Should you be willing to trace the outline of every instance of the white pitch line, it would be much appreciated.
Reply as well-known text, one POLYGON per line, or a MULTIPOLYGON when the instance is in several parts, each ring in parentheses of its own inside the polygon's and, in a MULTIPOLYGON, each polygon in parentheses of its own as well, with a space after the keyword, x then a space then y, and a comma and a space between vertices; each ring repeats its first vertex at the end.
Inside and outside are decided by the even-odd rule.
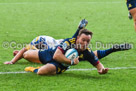
POLYGON ((19 72, 0 72, 0 74, 16 74, 25 73, 29 73, 25 71, 21 71, 19 72))
MULTIPOLYGON (((87 71, 98 70, 96 68, 93 68, 89 69, 70 69, 67 71, 87 71)), ((136 67, 118 67, 114 68, 110 68, 108 69, 112 70, 125 69, 136 69, 136 67)))
MULTIPOLYGON (((19 72, 0 72, 0 74, 20 74, 29 73, 31 72, 21 71, 19 72)), ((87 71, 98 70, 96 68, 92 68, 90 69, 70 69, 66 71, 87 71)), ((115 68, 110 68, 108 69, 113 70, 126 69, 136 69, 136 67, 117 67, 115 68)))

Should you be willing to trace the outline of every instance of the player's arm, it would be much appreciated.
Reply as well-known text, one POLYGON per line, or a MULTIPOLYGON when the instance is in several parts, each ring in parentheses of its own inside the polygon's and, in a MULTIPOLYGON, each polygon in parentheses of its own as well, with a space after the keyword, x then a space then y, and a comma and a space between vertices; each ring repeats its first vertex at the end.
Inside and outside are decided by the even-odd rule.
POLYGON ((96 67, 99 74, 106 74, 108 72, 108 68, 104 68, 103 64, 99 62, 95 67, 96 67))
POLYGON ((76 58, 73 60, 74 62, 73 64, 72 62, 69 58, 68 60, 63 53, 61 48, 59 47, 58 47, 54 54, 53 59, 60 63, 62 63, 74 65, 78 64, 79 62, 78 58, 76 58))
POLYGON ((97 60, 92 60, 91 64, 92 64, 96 67, 99 74, 106 74, 108 72, 108 68, 104 68, 103 64, 99 61, 97 60))
POLYGON ((27 50, 34 49, 38 49, 34 46, 29 44, 30 45, 28 45, 24 48, 21 49, 11 61, 4 62, 4 64, 14 64, 22 58, 23 58, 24 51, 25 53, 27 50))
POLYGON ((93 51, 90 50, 85 53, 87 53, 85 57, 85 59, 86 59, 95 67, 96 67, 99 74, 106 74, 108 72, 108 68, 104 68, 103 64, 101 63, 100 62, 93 52, 93 51))
POLYGON ((27 52, 27 49, 26 48, 22 48, 12 60, 7 62, 4 62, 4 64, 14 64, 19 60, 24 57, 23 56, 23 55, 26 50, 27 52))
POLYGON ((91 64, 94 64, 92 65, 96 67, 99 74, 106 74, 108 72, 108 68, 104 68, 103 64, 99 61, 97 60, 92 60, 91 64))

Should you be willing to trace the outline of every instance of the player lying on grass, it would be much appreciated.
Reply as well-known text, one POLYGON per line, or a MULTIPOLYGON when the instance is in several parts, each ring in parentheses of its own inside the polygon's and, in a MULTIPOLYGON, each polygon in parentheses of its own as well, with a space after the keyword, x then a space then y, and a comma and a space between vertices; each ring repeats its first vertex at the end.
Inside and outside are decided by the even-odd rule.
POLYGON ((63 72, 69 68, 70 67, 62 64, 66 64, 73 65, 79 64, 77 63, 82 60, 86 60, 88 61, 97 68, 99 73, 102 74, 103 74, 107 73, 108 69, 105 69, 103 65, 100 63, 98 59, 94 54, 88 47, 89 44, 92 37, 92 32, 91 32, 86 29, 81 29, 80 32, 77 37, 70 38, 64 39, 64 41, 54 49, 49 49, 41 51, 35 50, 30 50, 26 51, 23 55, 25 59, 30 61, 37 60, 41 62, 42 64, 46 64, 38 69, 36 69, 32 67, 27 67, 26 66, 25 71, 31 71, 36 73, 40 75, 52 75, 59 74, 63 72), (72 60, 67 59, 64 55, 67 50, 73 48, 73 45, 75 45, 74 48, 76 47, 76 51, 77 50, 80 57, 78 57, 71 61, 72 60))
MULTIPOLYGON (((108 50, 100 50, 95 53, 99 58, 102 58, 115 51, 118 51, 114 49, 111 48, 111 49, 108 49, 108 50)), ((36 61, 35 58, 29 58, 28 53, 27 53, 27 56, 26 56, 26 53, 22 53, 21 56, 17 56, 16 61, 18 61, 19 59, 23 57, 27 58, 27 60, 31 61, 31 62, 38 62, 38 63, 42 63, 41 61, 40 61, 38 59, 36 61), (17 58, 19 58, 17 59, 17 58), (27 57, 28 57, 28 58, 27 57)), ((58 64, 57 62, 56 64, 54 63, 56 67, 57 73, 60 73, 66 70, 68 67, 67 67, 63 69, 63 66, 62 67, 60 63, 58 64), (58 66, 60 66, 58 67, 58 66), (60 64, 60 65, 59 64, 60 64)), ((99 70, 99 73, 102 74, 106 73, 108 71, 107 69, 106 70, 105 69, 102 70, 103 69, 99 70)), ((77 38, 77 34, 78 34, 79 30, 75 34, 73 37, 77 38)), ((32 68, 30 67, 31 68, 31 71, 36 68, 32 68)), ((83 57, 83 55, 80 55, 80 57, 83 57)), ((77 62, 75 61, 75 64, 77 64, 77 62)), ((121 50, 125 50, 125 49, 121 49, 121 50)), ((36 56, 36 55, 33 55, 33 56, 36 56)), ((44 73, 41 73, 41 74, 44 74, 44 73)), ((120 48, 119 48, 120 51, 120 48)), ((47 59, 49 59, 47 58, 47 59)), ((41 72, 39 71, 39 72, 41 72)), ((72 41, 72 40, 71 40, 72 41)), ((124 46, 124 45, 123 45, 124 46)), ((124 47, 123 48, 124 48, 124 47)), ((26 48, 27 49, 27 48, 26 48)), ((92 52, 92 51, 91 51, 92 52)), ((31 54, 31 53, 30 53, 31 54)), ((43 63, 44 64, 44 63, 43 63)), ((98 66, 99 67, 99 66, 98 66)), ((37 70, 37 69, 36 69, 37 70)), ((40 74, 40 73, 39 74, 40 74)))
MULTIPOLYGON (((33 49, 34 50, 38 49, 36 50, 44 49, 53 48, 58 45, 64 40, 62 39, 56 40, 52 37, 48 36, 39 36, 34 39, 32 41, 28 46, 27 44, 27 47, 21 49, 20 51, 16 50, 13 52, 14 57, 15 56, 11 61, 5 62, 3 63, 6 64, 14 64, 20 59, 24 57, 19 55, 22 55, 25 51, 33 49)), ((87 21, 84 19, 80 21, 77 31, 73 36, 73 37, 78 35, 79 30, 85 27, 88 23, 88 21, 87 21)), ((39 61, 38 61, 34 61, 32 62, 39 63, 39 61)))
MULTIPOLYGON (((64 39, 59 39, 57 40, 52 37, 43 35, 41 36, 39 36, 33 39, 29 45, 27 45, 28 49, 42 49, 53 48, 61 43, 64 39)), ((14 51, 13 52, 14 57, 19 51, 20 50, 16 50, 14 51)))
MULTIPOLYGON (((30 48, 31 46, 26 46, 28 47, 24 48, 18 52, 19 51, 14 52, 14 55, 16 55, 11 61, 3 63, 6 64, 14 64, 20 59, 24 57, 21 55, 25 54, 23 53, 29 49, 42 49, 53 48, 59 44, 63 39, 57 40, 54 39, 54 38, 47 36, 40 36, 38 37, 37 37, 30 43, 32 46, 32 48, 30 48)), ((104 57, 113 52, 113 50, 112 52, 109 48, 108 50, 98 50, 94 51, 95 56, 96 56, 100 59, 104 57), (101 56, 102 55, 104 56, 101 56)), ((72 36, 76 38, 77 37, 80 30, 81 29, 85 27, 87 25, 88 21, 87 22, 84 18, 79 24, 78 28, 76 32, 76 33, 72 36)), ((123 44, 119 45, 114 45, 114 48, 118 48, 118 51, 127 50, 125 49, 130 49, 130 45, 128 44, 123 44)), ((40 61, 34 60, 36 61, 31 61, 37 63, 41 63, 40 61)), ((116 50, 117 52, 117 49, 116 50)))
MULTIPOLYGON (((23 58, 32 62, 38 61, 37 62, 44 64, 46 64, 38 69, 34 69, 36 68, 29 67, 24 70, 29 71, 33 71, 38 74, 41 75, 52 75, 61 73, 68 69, 69 67, 62 64, 65 64, 74 65, 78 64, 78 62, 82 60, 86 60, 88 61, 97 68, 99 73, 102 74, 103 74, 107 73, 108 69, 105 69, 103 65, 99 62, 97 57, 94 54, 94 53, 87 48, 88 44, 89 44, 92 37, 92 32, 89 31, 85 29, 83 29, 78 35, 77 37, 69 38, 64 40, 61 45, 56 46, 55 49, 50 48, 43 50, 29 50, 25 52, 21 55, 20 54, 20 58, 23 57, 23 58), (82 46, 80 47, 75 48, 78 50, 80 58, 76 58, 72 61, 68 59, 64 56, 65 52, 71 47, 72 44, 77 44, 82 46), (70 46, 69 48, 68 48, 67 44, 68 45, 70 46)), ((17 56, 19 54, 18 52, 17 56)))
POLYGON ((133 17, 134 23, 134 27, 136 32, 136 0, 126 0, 126 2, 129 12, 129 18, 132 19, 133 17))
POLYGON ((97 68, 99 74, 104 74, 108 72, 108 68, 104 68, 104 67, 100 62, 98 58, 100 58, 100 59, 106 56, 111 53, 116 51, 127 50, 127 48, 123 47, 122 46, 126 46, 126 44, 117 47, 117 44, 116 47, 111 48, 107 50, 101 50, 97 51, 98 59, 95 55, 88 47, 89 44, 92 37, 92 32, 91 32, 86 29, 81 29, 77 37, 69 38, 65 39, 55 50, 45 50, 41 51, 35 50, 28 50, 28 51, 24 53, 24 58, 31 61, 35 60, 39 60, 41 63, 45 64, 45 65, 39 68, 30 67, 26 67, 25 70, 26 71, 30 71, 36 73, 40 75, 50 75, 59 74, 63 72, 68 69, 68 66, 63 65, 63 63, 65 64, 74 65, 78 64, 79 61, 87 60, 89 62, 94 66, 97 68), (75 46, 77 50, 79 55, 79 58, 77 58, 71 61, 72 60, 67 59, 64 55, 67 50, 74 47, 72 46, 75 45, 74 48, 75 46))

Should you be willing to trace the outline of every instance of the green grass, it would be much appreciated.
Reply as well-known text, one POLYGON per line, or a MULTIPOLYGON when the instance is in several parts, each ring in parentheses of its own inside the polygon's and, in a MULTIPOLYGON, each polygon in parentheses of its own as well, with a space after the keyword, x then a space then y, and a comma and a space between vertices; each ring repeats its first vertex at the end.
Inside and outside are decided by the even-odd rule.
MULTIPOLYGON (((94 34, 91 42, 93 46, 92 50, 96 50, 95 46, 97 42, 102 42, 103 44, 112 43, 121 43, 128 42, 134 44, 134 48, 131 50, 122 52, 114 53, 106 57, 101 60, 105 67, 113 68, 118 67, 135 67, 136 65, 135 55, 136 51, 135 45, 136 45, 135 40, 136 41, 134 29, 133 25, 133 21, 130 21, 127 17, 128 13, 125 1, 121 0, 68 0, 70 1, 62 0, 29 0, 1 0, 0 3, 0 72, 13 72, 24 71, 24 68, 28 66, 42 66, 38 64, 30 63, 23 59, 18 62, 14 65, 4 65, 2 62, 9 61, 13 58, 12 51, 21 48, 10 48, 6 49, 2 47, 3 42, 7 41, 10 42, 14 42, 23 44, 24 43, 28 43, 34 38, 39 35, 48 35, 53 37, 57 39, 64 38, 68 38, 72 36, 75 32, 78 24, 81 19, 86 18, 88 21, 87 29, 91 30, 94 34)), ((136 74, 135 69, 122 69, 118 70, 110 70, 108 74, 104 75, 99 75, 96 70, 90 71, 67 71, 61 75, 51 76, 39 76, 33 73, 17 74, 0 74, 0 90, 3 91, 38 91, 36 90, 43 91, 71 91, 69 90, 76 91, 107 91, 105 90, 114 91, 135 91, 136 74)), ((95 68, 87 62, 82 62, 77 65, 71 67, 71 69, 76 68, 95 68)), ((11 45, 14 47, 17 45, 11 45)), ((100 49, 105 49, 104 47, 100 49)))

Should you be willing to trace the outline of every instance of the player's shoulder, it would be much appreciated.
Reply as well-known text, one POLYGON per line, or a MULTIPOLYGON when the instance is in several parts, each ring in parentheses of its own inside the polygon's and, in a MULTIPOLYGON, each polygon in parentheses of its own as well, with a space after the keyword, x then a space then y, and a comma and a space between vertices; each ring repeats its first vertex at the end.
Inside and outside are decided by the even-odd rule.
POLYGON ((61 45, 65 45, 69 46, 70 44, 70 43, 69 39, 71 39, 71 38, 68 38, 64 39, 61 43, 61 45))

